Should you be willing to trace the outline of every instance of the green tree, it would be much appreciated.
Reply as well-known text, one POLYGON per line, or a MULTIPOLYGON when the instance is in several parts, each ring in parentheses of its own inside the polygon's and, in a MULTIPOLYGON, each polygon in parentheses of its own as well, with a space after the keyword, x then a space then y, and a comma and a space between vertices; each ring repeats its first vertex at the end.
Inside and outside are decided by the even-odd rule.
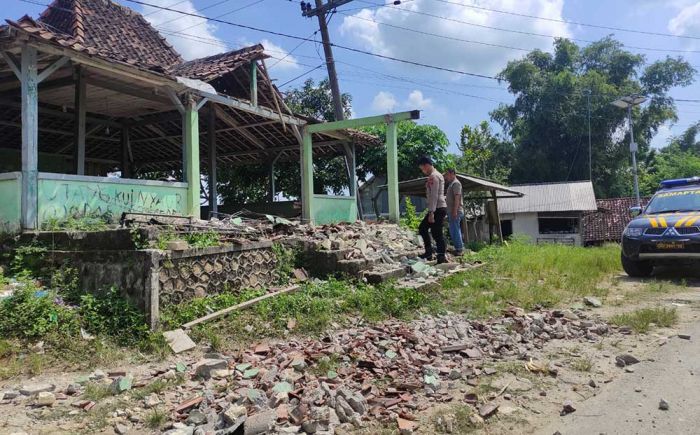
POLYGON ((513 148, 510 142, 505 141, 493 133, 487 121, 483 121, 475 127, 464 125, 460 133, 460 140, 458 147, 462 154, 456 158, 456 167, 460 172, 483 177, 503 182, 507 181, 510 174, 510 168, 512 164, 513 148))
MULTIPOLYGON (((335 121, 334 112, 333 99, 328 79, 323 79, 316 84, 313 79, 307 79, 304 83, 301 88, 293 89, 286 94, 285 101, 293 112, 319 120, 331 121, 335 121)), ((352 117, 352 98, 350 94, 344 93, 341 96, 344 114, 346 119, 352 117)))
POLYGON ((629 176, 629 137, 620 137, 619 131, 627 132, 625 111, 609 104, 615 99, 632 93, 649 96, 649 104, 633 110, 635 139, 640 148, 640 159, 645 160, 650 141, 664 122, 676 120, 675 104, 667 93, 672 87, 691 85, 695 70, 681 58, 667 58, 645 66, 645 57, 626 51, 620 42, 608 37, 582 48, 567 39, 555 39, 553 54, 535 50, 519 60, 511 61, 499 75, 500 79, 508 83, 509 90, 516 98, 512 104, 502 105, 491 113, 492 119, 500 124, 515 144, 511 181, 518 182, 558 181, 588 179, 588 140, 587 111, 590 100, 590 112, 592 155, 592 179, 599 197, 630 195, 631 187, 626 181, 629 176))
MULTIPOLYGON (((263 202, 267 197, 270 183, 268 165, 257 164, 223 168, 217 174, 219 193, 226 203, 263 202)), ((322 80, 316 84, 311 78, 304 82, 301 88, 290 90, 285 97, 285 101, 294 113, 320 120, 330 121, 334 119, 333 103, 328 80, 322 80)), ((337 175, 346 173, 343 156, 334 156, 330 158, 314 157, 314 192, 319 193, 331 192, 337 194, 343 192, 348 186, 347 177, 337 175)), ((301 197, 301 177, 299 163, 295 162, 279 162, 275 168, 276 190, 291 198, 301 197)), ((348 118, 351 113, 351 95, 343 94, 344 111, 348 118)))
POLYGON ((668 145, 657 152, 651 152, 642 168, 640 178, 640 194, 645 195, 651 195, 657 190, 661 181, 668 179, 692 177, 700 175, 700 150, 696 141, 698 130, 697 122, 680 135, 671 139, 668 145))
MULTIPOLYGON (((419 125, 412 121, 403 121, 398 124, 397 133, 399 180, 407 180, 423 176, 417 165, 417 160, 422 156, 430 156, 434 161, 437 169, 443 171, 454 164, 453 159, 447 152, 449 142, 445 133, 435 125, 419 125)), ((386 177, 386 146, 368 147, 358 153, 357 174, 362 179, 366 179, 369 174, 386 177)), ((378 136, 384 144, 386 136, 386 126, 382 124, 363 128, 365 132, 378 136)))

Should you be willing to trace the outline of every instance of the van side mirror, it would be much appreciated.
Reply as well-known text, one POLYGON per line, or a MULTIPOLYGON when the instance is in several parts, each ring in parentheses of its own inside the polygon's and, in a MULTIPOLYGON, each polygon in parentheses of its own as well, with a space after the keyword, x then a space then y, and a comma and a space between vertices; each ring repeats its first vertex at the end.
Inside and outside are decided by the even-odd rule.
POLYGON ((642 214, 642 208, 638 206, 632 206, 634 207, 630 207, 629 212, 631 217, 634 218, 635 218, 642 214))

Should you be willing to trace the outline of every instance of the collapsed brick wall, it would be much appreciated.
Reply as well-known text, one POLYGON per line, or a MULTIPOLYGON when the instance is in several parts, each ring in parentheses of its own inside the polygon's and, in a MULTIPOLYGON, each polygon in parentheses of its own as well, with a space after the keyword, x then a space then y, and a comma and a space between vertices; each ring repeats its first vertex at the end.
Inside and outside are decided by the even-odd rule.
POLYGON ((228 249, 224 250, 216 249, 189 250, 182 253, 174 252, 170 255, 162 257, 158 265, 159 299, 161 307, 198 297, 220 293, 226 290, 234 290, 257 289, 270 287, 279 281, 276 257, 269 244, 258 243, 235 250, 228 249))

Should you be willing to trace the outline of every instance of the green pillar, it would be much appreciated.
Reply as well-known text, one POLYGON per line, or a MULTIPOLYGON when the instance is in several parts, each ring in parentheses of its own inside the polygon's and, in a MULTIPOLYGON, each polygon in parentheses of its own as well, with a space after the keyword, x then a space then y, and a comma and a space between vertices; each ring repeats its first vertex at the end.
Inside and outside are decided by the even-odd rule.
POLYGON ((22 137, 22 165, 22 194, 21 199, 22 225, 23 229, 33 230, 38 228, 38 90, 37 63, 37 50, 26 45, 22 47, 21 60, 21 101, 22 137))
POLYGON ((303 132, 303 137, 301 155, 302 190, 302 220, 305 222, 312 222, 313 185, 313 164, 312 141, 312 135, 305 126, 303 132))
POLYGON ((388 198, 389 218, 392 222, 399 223, 399 209, 398 166, 397 135, 397 124, 394 120, 387 123, 386 134, 387 166, 387 184, 388 198))
POLYGON ((185 178, 188 183, 187 204, 188 214, 196 218, 200 218, 200 183, 199 138, 199 125, 198 114, 195 103, 191 101, 187 103, 184 119, 184 127, 183 129, 185 149, 185 178))

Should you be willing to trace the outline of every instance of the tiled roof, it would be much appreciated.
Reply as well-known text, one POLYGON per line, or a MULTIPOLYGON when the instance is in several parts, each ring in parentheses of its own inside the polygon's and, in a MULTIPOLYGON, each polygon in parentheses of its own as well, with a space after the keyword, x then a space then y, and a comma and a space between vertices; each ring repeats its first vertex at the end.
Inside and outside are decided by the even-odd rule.
MULTIPOLYGON (((636 199, 631 197, 626 198, 614 198, 597 200, 598 211, 586 214, 583 218, 583 224, 584 240, 587 242, 619 242, 624 229, 631 219, 629 211, 630 207, 636 205, 636 199)), ((650 198, 642 198, 642 206, 646 206, 650 198)))
POLYGON ((139 64, 147 66, 158 66, 167 69, 182 62, 182 58, 175 50, 145 19, 142 15, 109 0, 54 0, 42 14, 37 21, 46 28, 60 35, 74 39, 72 45, 81 45, 109 53, 110 57, 131 64, 139 64))
POLYGON ((235 51, 219 54, 204 58, 196 59, 179 65, 173 69, 173 74, 203 81, 208 82, 227 73, 233 71, 239 67, 252 61, 267 58, 268 56, 264 54, 264 47, 259 44, 235 51))
POLYGON ((259 44, 234 51, 185 62, 179 54, 142 15, 126 7, 115 3, 111 0, 54 0, 36 21, 27 15, 16 21, 7 20, 12 27, 66 47, 98 57, 173 76, 181 76, 206 81, 210 81, 232 71, 248 62, 266 58, 263 46, 259 44))

